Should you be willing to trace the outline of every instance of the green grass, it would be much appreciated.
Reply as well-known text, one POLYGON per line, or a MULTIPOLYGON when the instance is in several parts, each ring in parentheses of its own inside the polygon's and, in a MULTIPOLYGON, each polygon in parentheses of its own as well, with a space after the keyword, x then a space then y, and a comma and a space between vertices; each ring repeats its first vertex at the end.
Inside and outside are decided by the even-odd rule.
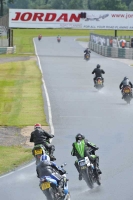
POLYGON ((77 38, 76 41, 89 42, 89 38, 77 38))
POLYGON ((36 61, 32 60, 27 61, 13 62, 1 64, 0 65, 0 116, 2 116, 0 119, 0 126, 13 126, 22 127, 31 125, 35 124, 38 120, 39 118, 39 122, 43 125, 47 125, 46 118, 44 112, 44 106, 42 94, 42 84, 41 77, 42 77, 41 73, 39 69, 36 65, 36 61))
MULTIPOLYGON (((94 30, 74 29, 13 29, 14 39, 13 43, 17 46, 16 53, 13 55, 5 55, 8 57, 25 55, 33 55, 35 54, 33 42, 33 38, 38 36, 40 34, 44 37, 48 37, 55 36, 55 37, 59 34, 62 36, 81 36, 79 37, 85 36, 89 36, 90 34, 91 33, 114 36, 114 30, 94 30)), ((131 36, 133 35, 133 31, 117 31, 117 35, 120 36, 127 36, 127 35, 131 36)), ((87 39, 82 39, 82 38, 78 40, 81 41, 87 41, 87 39)), ((6 56, 2 54, 1 56, 0 54, 0 58, 6 56)))
POLYGON ((20 147, 13 147, 15 146, 8 147, 0 146, 0 175, 2 175, 4 173, 9 172, 17 167, 22 164, 27 162, 33 158, 31 151, 31 149, 28 149, 20 147))
MULTIPOLYGON (((38 36, 40 34, 44 37, 57 36, 58 34, 62 36, 89 36, 91 32, 92 33, 104 35, 109 35, 114 36, 114 30, 87 30, 81 29, 83 30, 69 29, 14 29, 14 45, 16 45, 17 49, 17 54, 21 54, 25 53, 30 54, 34 54, 33 38, 38 36)), ((133 31, 117 31, 118 36, 124 35, 133 35, 133 31)))

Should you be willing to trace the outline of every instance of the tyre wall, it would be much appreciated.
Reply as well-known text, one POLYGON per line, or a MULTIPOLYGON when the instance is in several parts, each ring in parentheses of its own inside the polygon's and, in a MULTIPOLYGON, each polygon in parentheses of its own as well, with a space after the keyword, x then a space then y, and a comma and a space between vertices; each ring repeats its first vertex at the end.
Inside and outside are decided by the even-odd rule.
POLYGON ((133 59, 133 49, 129 48, 114 47, 104 46, 100 45, 90 41, 88 45, 91 50, 101 55, 108 57, 118 58, 133 59))

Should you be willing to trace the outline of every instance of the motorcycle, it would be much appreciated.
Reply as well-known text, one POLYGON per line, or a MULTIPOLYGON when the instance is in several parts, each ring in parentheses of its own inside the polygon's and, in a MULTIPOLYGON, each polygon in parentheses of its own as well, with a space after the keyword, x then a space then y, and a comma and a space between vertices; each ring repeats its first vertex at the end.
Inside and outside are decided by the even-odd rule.
POLYGON ((36 162, 36 166, 40 161, 40 157, 44 154, 46 153, 47 154, 49 153, 47 152, 45 147, 41 144, 38 144, 37 146, 36 144, 32 150, 32 153, 35 158, 36 162))
MULTIPOLYGON (((70 200, 70 194, 68 190, 68 179, 66 177, 66 173, 61 176, 64 178, 59 181, 62 183, 58 184, 58 182, 60 175, 56 172, 54 173, 53 173, 49 176, 44 176, 40 178, 40 188, 43 192, 47 199, 48 200, 70 200)), ((60 167, 64 170, 63 167, 65 165, 67 164, 65 164, 60 167)))
MULTIPOLYGON (((46 154, 50 156, 50 151, 49 153, 48 149, 46 149, 46 147, 44 145, 40 144, 36 145, 35 145, 32 150, 32 153, 35 158, 36 162, 36 166, 40 161, 40 157, 44 154, 46 154)), ((50 139, 48 138, 47 137, 46 142, 50 144, 50 139)), ((53 160, 51 158, 51 156, 50 159, 52 162, 53 160)))
POLYGON ((128 103, 126 104, 130 104, 130 102, 132 98, 132 90, 130 86, 126 86, 122 89, 123 99, 128 103))
POLYGON ((88 53, 87 52, 84 56, 84 57, 87 62, 90 58, 90 54, 88 53))
POLYGON ((62 38, 57 38, 57 42, 60 43, 61 39, 62 38))
POLYGON ((38 37, 39 42, 42 38, 42 36, 38 36, 38 37))
MULTIPOLYGON (((81 159, 78 159, 78 163, 80 170, 82 174, 83 179, 84 179, 88 186, 88 187, 92 189, 94 187, 94 183, 98 183, 96 184, 101 185, 100 179, 101 179, 99 174, 98 171, 97 167, 94 167, 94 166, 90 161, 88 157, 85 157, 81 159)), ((93 154, 93 160, 95 156, 95 158, 96 158, 95 154, 94 156, 93 154)))
POLYGON ((95 88, 99 90, 104 87, 103 85, 103 81, 101 77, 97 77, 95 81, 95 88))

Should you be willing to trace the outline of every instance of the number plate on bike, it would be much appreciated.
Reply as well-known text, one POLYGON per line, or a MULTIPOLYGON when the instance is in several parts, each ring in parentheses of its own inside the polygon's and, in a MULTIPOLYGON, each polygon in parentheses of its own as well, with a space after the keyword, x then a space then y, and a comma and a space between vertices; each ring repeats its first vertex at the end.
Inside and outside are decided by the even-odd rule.
POLYGON ((130 93, 130 90, 129 89, 125 89, 124 92, 125 93, 130 93))
POLYGON ((35 155, 43 154, 42 153, 42 149, 36 149, 35 151, 35 155))
POLYGON ((87 165, 83 166, 82 165, 81 170, 86 169, 87 166, 85 166, 87 165))
POLYGON ((45 182, 41 184, 41 188, 42 190, 46 190, 46 189, 50 188, 50 183, 49 182, 45 182))
POLYGON ((85 161, 80 161, 79 164, 80 167, 84 166, 85 165, 86 165, 85 161))
POLYGON ((102 84, 102 81, 100 80, 98 80, 98 84, 102 84))

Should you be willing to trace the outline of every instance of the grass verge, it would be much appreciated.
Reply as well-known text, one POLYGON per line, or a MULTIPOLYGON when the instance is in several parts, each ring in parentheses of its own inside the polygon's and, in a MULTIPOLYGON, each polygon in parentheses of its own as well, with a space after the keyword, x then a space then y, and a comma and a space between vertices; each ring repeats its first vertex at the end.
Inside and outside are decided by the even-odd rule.
POLYGON ((42 85, 41 76, 42 76, 40 71, 36 64, 36 60, 30 60, 28 61, 13 62, 1 64, 0 65, 0 116, 2 116, 0 119, 0 126, 15 126, 20 127, 29 126, 35 124, 38 120, 39 118, 39 122, 43 125, 47 125, 46 120, 44 113, 44 106, 42 94, 42 85))
POLYGON ((2 173, 11 172, 9 171, 13 170, 20 165, 27 162, 33 158, 32 154, 31 153, 31 149, 27 149, 20 147, 7 147, 9 148, 2 146, 0 146, 0 175, 4 174, 2 173))

